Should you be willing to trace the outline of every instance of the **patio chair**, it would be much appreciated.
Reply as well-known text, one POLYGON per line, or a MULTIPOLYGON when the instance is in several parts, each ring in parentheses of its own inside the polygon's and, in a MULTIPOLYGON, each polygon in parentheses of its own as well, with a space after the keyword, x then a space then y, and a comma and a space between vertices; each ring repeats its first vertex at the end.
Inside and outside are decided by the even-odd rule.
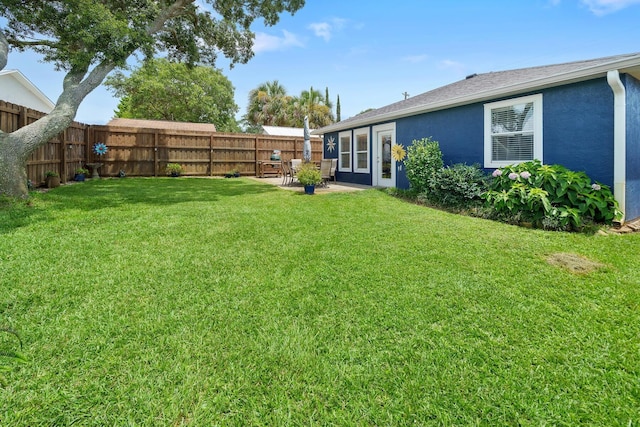
POLYGON ((331 165, 330 174, 330 178, 333 178, 334 184, 336 181, 336 172, 337 168, 338 160, 336 157, 335 159, 331 159, 331 165))
POLYGON ((283 180, 282 185, 290 185, 293 181, 294 177, 294 173, 289 163, 289 161, 284 161, 283 159, 282 164, 282 172, 283 180))
POLYGON ((328 182, 331 178, 331 170, 332 160, 330 159, 322 159, 320 165, 320 169, 322 180, 322 186, 327 186, 328 182))
POLYGON ((294 173, 295 173, 297 167, 298 168, 302 163, 302 159, 291 159, 290 161, 290 165, 294 173))

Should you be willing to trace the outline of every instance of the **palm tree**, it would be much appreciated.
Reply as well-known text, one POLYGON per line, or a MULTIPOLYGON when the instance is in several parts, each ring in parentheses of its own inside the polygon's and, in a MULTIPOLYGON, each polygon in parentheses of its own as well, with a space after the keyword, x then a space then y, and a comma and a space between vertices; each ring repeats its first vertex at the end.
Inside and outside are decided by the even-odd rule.
POLYGON ((294 100, 294 121, 296 127, 302 127, 305 114, 308 118, 310 128, 318 128, 329 125, 334 122, 334 118, 331 108, 331 103, 319 91, 315 90, 311 87, 309 91, 302 91, 299 97, 294 100))
POLYGON ((289 110, 287 107, 291 101, 291 97, 287 95, 285 87, 280 84, 276 79, 272 81, 263 83, 256 88, 250 91, 249 98, 245 120, 251 125, 287 126, 289 121, 289 110))

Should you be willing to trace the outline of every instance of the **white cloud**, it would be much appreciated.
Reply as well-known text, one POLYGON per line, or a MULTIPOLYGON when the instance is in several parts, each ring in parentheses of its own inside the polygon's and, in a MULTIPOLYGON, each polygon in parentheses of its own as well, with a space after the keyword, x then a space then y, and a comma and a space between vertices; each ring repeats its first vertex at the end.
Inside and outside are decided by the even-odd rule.
POLYGON ((325 22, 322 23, 314 23, 310 24, 308 28, 312 30, 316 36, 323 38, 325 41, 329 41, 332 35, 331 31, 332 29, 331 24, 325 22))
POLYGON ((583 4, 587 6, 591 12, 598 16, 600 16, 615 12, 635 4, 640 4, 640 0, 581 0, 583 4))
POLYGON ((343 29, 347 22, 345 19, 339 18, 333 18, 328 22, 324 22, 312 23, 307 27, 312 30, 317 37, 321 37, 327 42, 333 37, 334 33, 339 31, 343 29))
POLYGON ((254 53, 258 53, 268 51, 282 50, 291 47, 304 47, 304 43, 294 34, 284 30, 282 30, 283 36, 281 37, 259 32, 255 34, 255 37, 253 49, 254 53))
POLYGON ((428 59, 428 55, 424 54, 420 54, 416 55, 412 55, 402 58, 403 61, 411 63, 418 63, 423 62, 428 59))

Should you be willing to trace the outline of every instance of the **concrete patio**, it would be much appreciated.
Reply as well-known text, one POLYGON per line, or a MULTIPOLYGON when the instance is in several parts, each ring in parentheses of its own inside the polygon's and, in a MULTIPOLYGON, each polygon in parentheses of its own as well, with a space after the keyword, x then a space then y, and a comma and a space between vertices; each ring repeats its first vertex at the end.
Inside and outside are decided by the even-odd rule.
MULTIPOLYGON (((315 193, 319 194, 335 192, 348 192, 359 191, 374 188, 370 186, 349 183, 337 182, 338 183, 330 182, 326 187, 316 186, 315 193)), ((294 183, 291 185, 282 185, 283 180, 282 177, 267 177, 263 178, 257 177, 247 177, 247 178, 256 180, 256 181, 273 185, 286 190, 301 192, 304 192, 304 187, 298 183, 294 183)))

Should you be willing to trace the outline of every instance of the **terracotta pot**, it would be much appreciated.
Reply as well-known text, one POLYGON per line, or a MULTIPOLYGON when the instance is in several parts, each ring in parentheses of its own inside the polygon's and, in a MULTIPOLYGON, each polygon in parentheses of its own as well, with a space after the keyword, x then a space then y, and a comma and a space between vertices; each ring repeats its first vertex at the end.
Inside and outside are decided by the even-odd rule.
POLYGON ((60 186, 60 177, 58 176, 50 176, 46 178, 46 184, 47 188, 55 188, 60 186))

